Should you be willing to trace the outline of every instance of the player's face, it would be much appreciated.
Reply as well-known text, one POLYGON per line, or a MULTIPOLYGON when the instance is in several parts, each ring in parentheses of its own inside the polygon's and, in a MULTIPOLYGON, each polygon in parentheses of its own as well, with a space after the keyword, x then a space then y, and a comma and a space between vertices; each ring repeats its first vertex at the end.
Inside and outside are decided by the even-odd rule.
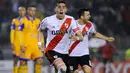
POLYGON ((28 15, 32 17, 35 16, 36 12, 36 8, 35 7, 32 7, 28 8, 28 15))
POLYGON ((89 11, 85 11, 83 16, 83 20, 86 24, 87 23, 91 16, 89 11))
POLYGON ((62 3, 58 3, 60 4, 57 4, 55 11, 56 11, 57 16, 59 19, 63 19, 65 15, 65 14, 67 11, 67 9, 66 4, 62 3))
POLYGON ((19 12, 19 16, 23 17, 24 15, 25 17, 26 11, 27 10, 23 7, 19 7, 19 11, 17 12, 19 12))

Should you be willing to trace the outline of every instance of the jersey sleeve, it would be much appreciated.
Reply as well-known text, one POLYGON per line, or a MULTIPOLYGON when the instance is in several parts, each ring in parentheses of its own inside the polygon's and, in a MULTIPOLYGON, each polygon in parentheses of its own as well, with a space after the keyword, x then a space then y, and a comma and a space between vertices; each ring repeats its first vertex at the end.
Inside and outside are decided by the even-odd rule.
POLYGON ((13 30, 15 30, 16 26, 15 25, 15 19, 13 19, 11 25, 10 29, 13 30))
POLYGON ((11 25, 10 29, 11 27, 10 35, 10 41, 13 45, 14 41, 15 31, 16 26, 15 23, 15 19, 13 19, 11 25))
POLYGON ((18 27, 19 32, 20 31, 23 31, 25 24, 24 26, 24 21, 23 17, 20 21, 20 23, 18 27))
POLYGON ((24 20, 23 17, 20 21, 20 23, 18 27, 19 33, 19 37, 20 45, 23 45, 24 44, 23 41, 24 40, 23 35, 24 37, 23 33, 24 31, 23 30, 25 25, 24 24, 24 20))
POLYGON ((71 29, 73 33, 74 31, 74 33, 78 31, 79 29, 79 28, 77 24, 75 19, 73 18, 72 17, 71 29))
POLYGON ((38 29, 41 30, 43 30, 47 28, 48 22, 48 17, 47 17, 42 20, 38 29))
POLYGON ((92 34, 97 32, 96 31, 94 24, 92 24, 92 26, 90 30, 90 34, 91 32, 92 34))

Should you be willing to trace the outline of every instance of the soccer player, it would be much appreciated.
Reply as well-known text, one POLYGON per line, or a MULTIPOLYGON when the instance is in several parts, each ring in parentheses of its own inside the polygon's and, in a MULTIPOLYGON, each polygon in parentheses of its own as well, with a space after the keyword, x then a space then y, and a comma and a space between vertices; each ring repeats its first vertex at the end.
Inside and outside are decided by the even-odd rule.
MULTIPOLYGON (((72 32, 76 34, 77 35, 73 37, 72 40, 82 40, 83 38, 81 31, 79 31, 79 28, 77 26, 75 21, 73 17, 66 15, 67 9, 66 3, 63 1, 59 1, 56 6, 55 9, 56 14, 55 14, 51 16, 49 16, 42 20, 41 25, 40 23, 40 28, 38 29, 43 30, 47 28, 48 29, 47 34, 48 34, 46 47, 45 50, 45 54, 47 58, 50 62, 52 64, 57 68, 58 72, 59 73, 69 73, 67 69, 68 68, 69 70, 68 65, 68 55, 69 41, 68 43, 69 39, 70 31, 74 31, 72 32)), ((42 32, 40 32, 39 35, 39 47, 40 45, 40 39, 41 41, 42 32)))
POLYGON ((82 32, 83 36, 84 36, 83 41, 71 41, 69 53, 70 58, 69 61, 70 65, 70 69, 72 73, 78 73, 78 64, 81 66, 84 72, 85 73, 90 73, 91 71, 91 62, 89 56, 88 42, 88 38, 89 34, 91 34, 96 37, 107 41, 110 42, 111 42, 115 39, 111 37, 107 37, 103 35, 98 32, 97 33, 92 22, 90 21, 89 20, 91 16, 90 17, 90 13, 88 9, 80 9, 78 13, 79 19, 77 21, 78 26, 82 32))
POLYGON ((30 5, 27 10, 27 15, 25 17, 21 19, 19 27, 19 37, 21 49, 20 60, 20 64, 19 71, 17 72, 22 73, 28 73, 27 62, 28 60, 33 59, 34 59, 35 63, 35 73, 41 73, 42 61, 42 53, 40 49, 38 47, 38 29, 40 22, 40 20, 39 19, 35 17, 36 9, 36 7, 32 5, 30 5))
POLYGON ((17 68, 18 63, 17 65, 18 61, 18 57, 20 53, 20 48, 19 37, 18 39, 19 35, 18 30, 18 26, 20 23, 20 19, 24 17, 26 13, 26 8, 22 6, 21 5, 18 9, 19 16, 16 18, 14 18, 11 24, 11 30, 10 35, 11 47, 13 51, 13 64, 14 62, 13 67, 13 73, 17 73, 18 67, 17 68))

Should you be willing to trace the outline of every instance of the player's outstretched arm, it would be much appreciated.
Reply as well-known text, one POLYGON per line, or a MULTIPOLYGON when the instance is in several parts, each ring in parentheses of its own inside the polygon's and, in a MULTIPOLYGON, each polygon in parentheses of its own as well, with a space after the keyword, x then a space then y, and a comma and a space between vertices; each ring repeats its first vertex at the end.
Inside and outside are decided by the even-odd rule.
POLYGON ((108 37, 98 32, 97 31, 94 35, 94 37, 102 39, 107 41, 110 42, 114 41, 114 38, 112 37, 108 37))

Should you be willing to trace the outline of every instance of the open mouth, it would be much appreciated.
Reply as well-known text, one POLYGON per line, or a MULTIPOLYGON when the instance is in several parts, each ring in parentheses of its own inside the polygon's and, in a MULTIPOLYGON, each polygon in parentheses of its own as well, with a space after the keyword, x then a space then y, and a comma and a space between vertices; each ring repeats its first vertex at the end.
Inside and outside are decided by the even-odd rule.
POLYGON ((60 12, 60 14, 63 14, 63 12, 60 12))

